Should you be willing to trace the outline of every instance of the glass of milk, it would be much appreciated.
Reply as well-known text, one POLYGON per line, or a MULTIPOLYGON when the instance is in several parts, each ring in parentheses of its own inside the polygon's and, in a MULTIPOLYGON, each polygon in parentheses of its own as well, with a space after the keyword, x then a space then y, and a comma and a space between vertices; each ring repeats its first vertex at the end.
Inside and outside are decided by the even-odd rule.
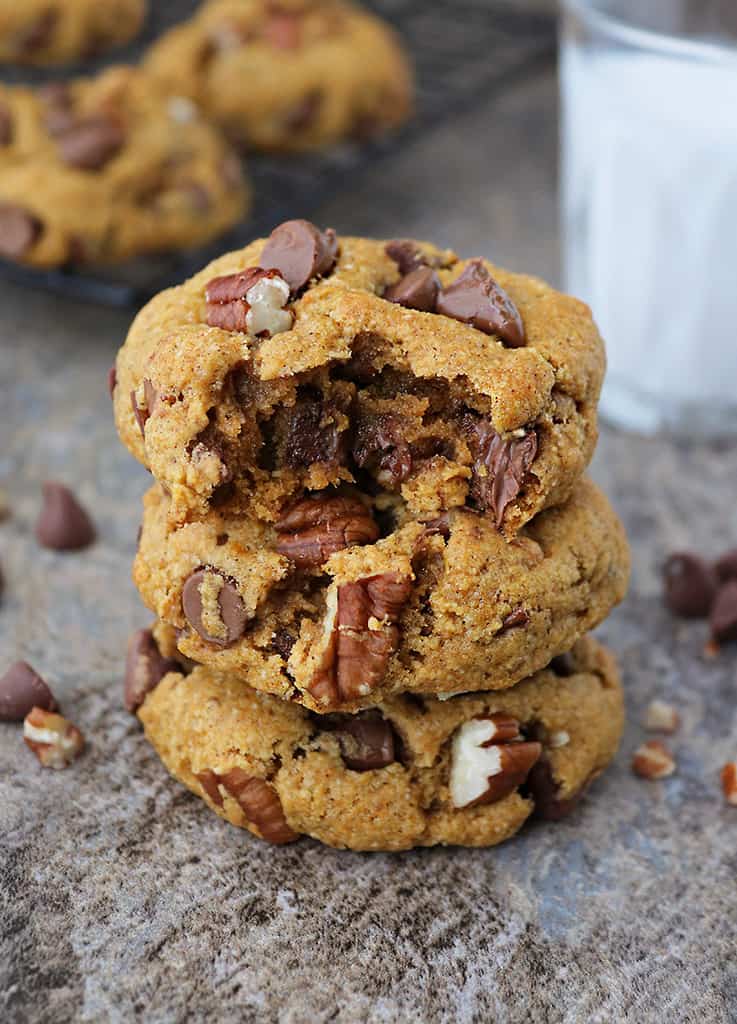
POLYGON ((562 114, 561 170, 562 222, 566 289, 589 303, 606 342, 609 366, 601 407, 605 419, 645 434, 663 431, 694 438, 737 436, 737 0, 563 0, 560 79, 562 114))

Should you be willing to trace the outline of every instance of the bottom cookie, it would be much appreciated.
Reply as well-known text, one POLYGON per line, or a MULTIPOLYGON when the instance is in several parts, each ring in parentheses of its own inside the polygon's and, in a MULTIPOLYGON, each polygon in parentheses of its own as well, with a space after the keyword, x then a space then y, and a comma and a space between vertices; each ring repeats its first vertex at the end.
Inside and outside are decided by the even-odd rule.
POLYGON ((137 712, 148 738, 170 772, 230 822, 274 843, 290 842, 305 834, 336 848, 394 851, 439 844, 477 846, 494 845, 514 835, 532 814, 555 820, 569 812, 587 785, 604 769, 616 752, 623 726, 623 697, 616 664, 611 653, 589 636, 546 668, 506 691, 464 694, 446 700, 402 694, 357 715, 315 715, 308 710, 197 667, 188 676, 170 671, 148 695, 137 712))

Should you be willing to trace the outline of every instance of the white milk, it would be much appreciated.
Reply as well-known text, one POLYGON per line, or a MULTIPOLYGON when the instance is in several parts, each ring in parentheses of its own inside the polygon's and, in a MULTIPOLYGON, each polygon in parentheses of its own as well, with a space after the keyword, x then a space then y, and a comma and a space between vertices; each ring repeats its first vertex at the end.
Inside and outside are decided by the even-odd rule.
POLYGON ((737 68, 619 50, 585 51, 569 43, 563 49, 561 74, 563 108, 562 185, 567 289, 590 304, 607 344, 609 370, 601 407, 606 416, 625 426, 650 433, 661 426, 691 437, 704 433, 737 433, 737 68))

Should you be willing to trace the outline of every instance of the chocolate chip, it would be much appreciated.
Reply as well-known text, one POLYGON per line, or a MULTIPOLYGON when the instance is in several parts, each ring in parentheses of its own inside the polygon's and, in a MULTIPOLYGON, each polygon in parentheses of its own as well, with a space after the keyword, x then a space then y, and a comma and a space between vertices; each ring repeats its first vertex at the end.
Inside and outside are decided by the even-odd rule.
POLYGON ((150 416, 153 412, 158 398, 158 392, 150 380, 144 379, 143 384, 145 405, 142 407, 138 405, 135 389, 130 394, 132 410, 142 436, 145 437, 145 426, 150 416))
POLYGON ((395 743, 395 735, 391 723, 386 720, 378 710, 372 709, 358 714, 341 716, 336 730, 341 749, 341 756, 348 769, 359 772, 381 769, 395 762, 396 758, 395 743))
POLYGON ((440 289, 440 282, 436 273, 429 267, 418 267, 401 278, 399 282, 387 288, 383 297, 388 301, 396 303, 407 308, 428 312, 434 311, 438 294, 440 289))
POLYGON ((569 677, 575 674, 576 669, 576 665, 574 657, 569 651, 564 654, 554 657, 550 663, 550 667, 555 674, 561 677, 569 677))
POLYGON ((57 704, 47 684, 27 662, 19 661, 11 665, 0 679, 0 721, 22 721, 34 706, 49 711, 56 711, 57 704))
POLYGON ((537 434, 531 430, 522 436, 504 441, 487 420, 468 418, 465 423, 469 438, 469 446, 474 457, 473 474, 469 491, 471 500, 483 511, 491 511, 498 529, 502 525, 506 508, 518 495, 523 487, 529 470, 537 453, 537 434))
POLYGON ((352 455, 358 467, 373 472, 382 486, 396 490, 411 474, 413 467, 412 452, 403 435, 403 423, 399 417, 388 413, 383 413, 376 415, 369 415, 358 418, 355 425, 355 436, 352 451, 352 455))
POLYGON ((203 567, 191 574, 184 584, 182 595, 183 611, 190 624, 203 639, 219 646, 226 647, 237 641, 244 633, 249 618, 234 581, 213 568, 203 567))
POLYGON ((716 573, 702 558, 687 552, 673 553, 667 560, 663 568, 665 604, 674 614, 686 618, 704 618, 708 616, 717 591, 718 581, 716 573))
POLYGON ((34 244, 40 236, 42 229, 42 224, 34 214, 19 205, 7 202, 0 202, 0 256, 16 259, 24 255, 34 244))
POLYGON ((61 158, 67 165, 84 170, 98 170, 105 166, 121 149, 125 141, 125 135, 122 125, 116 118, 103 114, 99 114, 75 121, 71 127, 58 137, 58 144, 61 158))
POLYGON ((117 382, 117 372, 114 364, 108 371, 107 380, 108 391, 111 399, 113 398, 114 392, 117 382))
POLYGON ((339 430, 336 421, 342 410, 337 403, 330 401, 303 399, 296 404, 290 416, 285 447, 285 461, 287 466, 296 469, 305 468, 315 463, 342 465, 346 460, 348 439, 346 430, 339 430))
POLYGON ((286 662, 288 661, 296 641, 296 637, 286 630, 282 629, 274 632, 271 642, 271 647, 274 652, 280 655, 282 659, 286 662))
POLYGON ((519 312, 511 299, 490 274, 480 259, 471 261, 460 276, 449 286, 441 290, 438 297, 436 309, 438 313, 469 324, 486 333, 496 335, 510 348, 525 346, 525 331, 519 312))
POLYGON ((719 558, 715 565, 715 570, 720 579, 724 581, 732 579, 737 579, 737 547, 727 552, 719 558))
POLYGON ((709 619, 712 639, 720 644, 737 641, 737 580, 730 580, 722 585, 719 589, 714 600, 709 619))
POLYGON ((273 231, 263 250, 259 265, 265 269, 276 269, 287 282, 292 292, 296 293, 313 278, 326 275, 332 270, 336 260, 338 249, 337 236, 331 228, 322 233, 314 224, 306 220, 298 219, 285 222, 273 231))
POLYGON ((71 129, 75 123, 74 102, 72 92, 65 83, 58 82, 49 84, 39 89, 38 95, 45 107, 45 126, 51 136, 56 137, 61 135, 71 129))
POLYGON ((397 264, 402 275, 406 275, 418 268, 429 265, 415 241, 407 239, 403 240, 399 239, 388 242, 385 247, 385 253, 397 264))
POLYGON ((529 621, 529 615, 524 608, 518 608, 506 616, 502 623, 502 632, 526 625, 529 621))
POLYGON ((0 146, 5 146, 11 143, 13 136, 13 123, 10 109, 0 100, 0 146))
POLYGON ((570 814, 577 805, 582 793, 578 793, 567 799, 559 799, 558 794, 558 787, 553 778, 550 762, 543 756, 535 763, 530 771, 523 791, 533 799, 535 806, 534 815, 544 820, 551 821, 558 821, 570 814))
POLYGON ((35 20, 16 40, 16 50, 22 56, 31 56, 49 44, 59 17, 59 11, 49 7, 41 12, 35 20))
POLYGON ((167 673, 181 671, 181 666, 174 660, 162 656, 150 629, 140 629, 132 634, 128 643, 125 672, 124 689, 124 702, 127 710, 135 714, 149 692, 153 690, 167 673))
POLYGON ((36 539, 44 547, 56 550, 78 550, 86 547, 94 541, 96 535, 94 526, 88 514, 69 489, 65 485, 55 482, 44 482, 43 487, 43 505, 35 530, 36 539))
POLYGON ((321 90, 313 90, 308 93, 294 106, 288 111, 283 123, 288 130, 297 133, 305 131, 313 125, 322 104, 323 98, 321 90))

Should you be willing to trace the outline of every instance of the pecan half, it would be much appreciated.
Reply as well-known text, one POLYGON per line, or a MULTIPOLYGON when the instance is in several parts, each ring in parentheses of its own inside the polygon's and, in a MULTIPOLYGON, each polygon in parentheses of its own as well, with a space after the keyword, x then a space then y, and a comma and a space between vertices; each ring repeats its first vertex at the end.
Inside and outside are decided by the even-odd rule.
POLYGON ((326 615, 322 656, 309 689, 318 701, 327 704, 340 700, 350 700, 370 694, 382 680, 390 657, 399 645, 399 630, 396 624, 402 609, 411 592, 411 578, 399 573, 385 573, 344 584, 329 592, 328 611, 326 615))
POLYGON ((476 718, 462 724, 453 736, 449 785, 453 807, 462 808, 499 802, 524 783, 542 751, 541 743, 520 741, 519 723, 508 715, 495 714, 484 718, 476 718))
POLYGON ((320 566, 334 553, 347 547, 373 543, 379 537, 379 529, 370 512, 358 498, 322 495, 318 494, 301 500, 291 507, 276 524, 276 529, 280 535, 277 540, 276 550, 291 559, 299 569, 320 566))
POLYGON ((289 286, 277 270, 252 267, 233 274, 212 279, 205 288, 207 325, 229 331, 245 332, 254 337, 268 337, 290 330, 294 319, 292 311, 285 308, 289 301, 289 286))
POLYGON ((470 450, 473 457, 472 476, 469 495, 472 501, 480 509, 491 513, 498 529, 501 525, 508 505, 519 495, 537 453, 538 445, 537 434, 533 431, 522 432, 521 436, 503 440, 486 419, 477 420, 467 416, 465 424, 470 450))

